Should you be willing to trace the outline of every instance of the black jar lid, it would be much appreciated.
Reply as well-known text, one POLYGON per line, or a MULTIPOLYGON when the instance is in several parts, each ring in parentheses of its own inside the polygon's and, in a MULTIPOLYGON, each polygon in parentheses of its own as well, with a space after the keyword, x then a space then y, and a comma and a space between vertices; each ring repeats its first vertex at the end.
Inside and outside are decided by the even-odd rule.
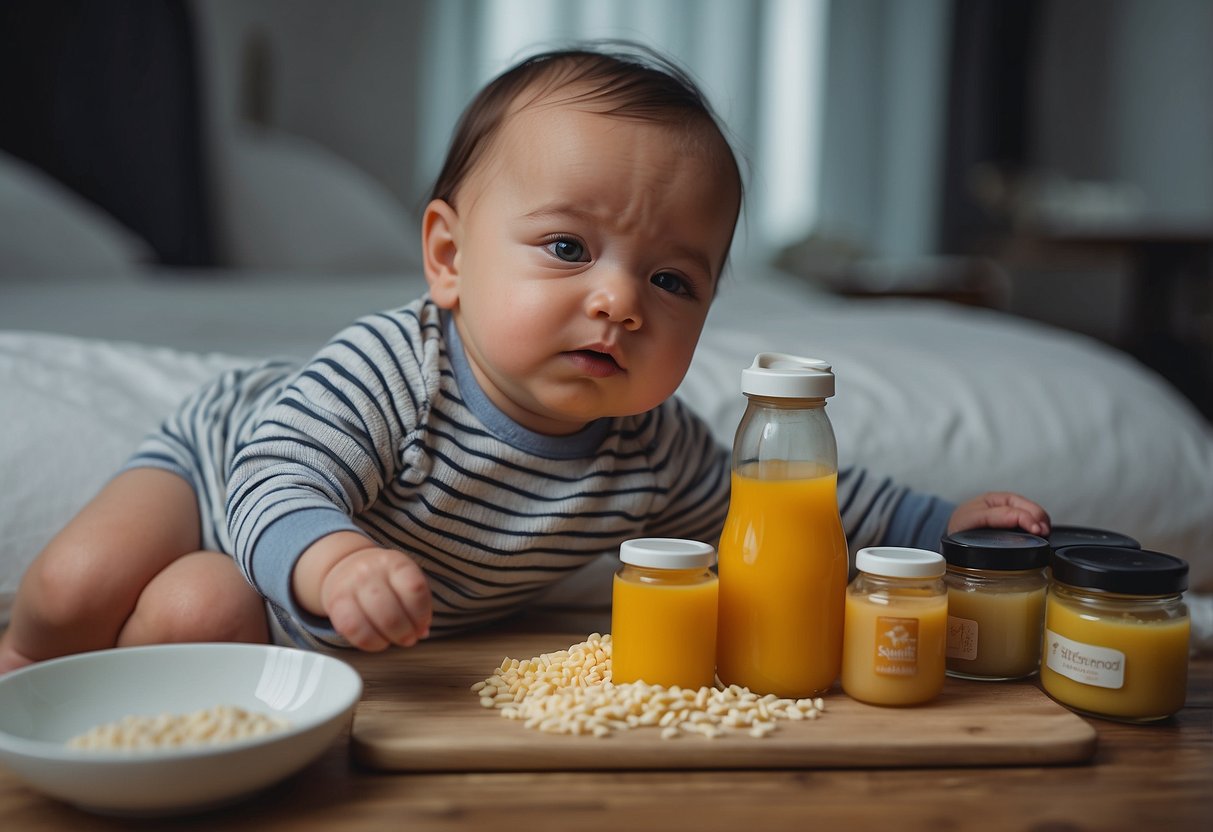
POLYGON ((1106 546, 1072 546, 1056 550, 1050 558, 1053 580, 1070 586, 1105 591, 1123 595, 1146 596, 1175 595, 1187 589, 1188 563, 1177 557, 1155 551, 1106 546))
POLYGON ((1005 571, 1018 571, 1043 568, 1048 564, 1050 548, 1046 539, 1025 532, 1005 529, 982 528, 956 532, 941 539, 941 551, 949 565, 963 568, 1005 571))
POLYGON ((1070 546, 1111 546, 1136 549, 1140 549, 1141 545, 1138 541, 1126 535, 1113 531, 1089 527, 1070 525, 1058 525, 1052 527, 1048 540, 1051 547, 1056 550, 1070 546))

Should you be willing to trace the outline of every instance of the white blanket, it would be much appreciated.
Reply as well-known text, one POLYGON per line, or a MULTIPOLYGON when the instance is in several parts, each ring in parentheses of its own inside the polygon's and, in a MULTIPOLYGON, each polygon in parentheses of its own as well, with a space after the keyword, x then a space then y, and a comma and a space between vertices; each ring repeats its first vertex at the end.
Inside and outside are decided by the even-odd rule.
MULTIPOLYGON (((842 301, 781 280, 731 281, 723 287, 680 395, 709 420, 722 443, 729 443, 745 402, 738 389, 740 371, 761 349, 790 352, 830 360, 837 374, 837 394, 827 408, 837 433, 841 463, 863 465, 924 491, 958 501, 992 488, 1020 491, 1045 505, 1057 523, 1095 526, 1129 534, 1149 547, 1188 559, 1193 589, 1213 592, 1213 430, 1188 403, 1151 371, 1096 341, 989 311, 914 301, 842 301)), ((108 287, 106 306, 128 312, 97 314, 101 307, 81 304, 72 323, 39 320, 32 293, 7 295, 25 303, 20 315, 29 324, 66 334, 0 331, 0 419, 6 428, 0 443, 0 624, 4 621, 23 568, 47 540, 112 473, 142 436, 190 389, 220 369, 250 359, 134 343, 139 338, 197 348, 217 332, 233 352, 259 356, 316 347, 345 321, 347 308, 370 312, 370 300, 408 298, 396 283, 361 292, 355 284, 335 281, 306 287, 314 320, 280 311, 293 294, 288 283, 249 291, 236 284, 187 288, 130 285, 132 304, 122 304, 108 287), (279 341, 289 331, 289 350, 265 349, 279 341)), ((0 327, 17 324, 0 309, 0 327)))

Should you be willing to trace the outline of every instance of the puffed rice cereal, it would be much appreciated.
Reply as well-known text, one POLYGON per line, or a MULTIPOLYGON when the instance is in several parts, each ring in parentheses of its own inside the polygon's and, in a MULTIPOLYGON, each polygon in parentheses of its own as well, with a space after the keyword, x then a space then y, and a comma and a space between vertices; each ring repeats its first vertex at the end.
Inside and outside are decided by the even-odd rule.
POLYGON ((695 734, 712 739, 743 731, 754 738, 763 738, 776 729, 779 720, 817 720, 826 708, 822 698, 785 699, 770 695, 760 696, 741 686, 688 688, 666 687, 638 682, 615 684, 611 681, 611 636, 594 633, 585 640, 566 649, 525 660, 506 658, 491 676, 470 686, 484 708, 498 709, 504 718, 522 721, 525 727, 551 733, 608 737, 614 732, 643 727, 659 728, 663 740, 695 734))
POLYGON ((69 747, 87 750, 146 750, 229 743, 262 736, 284 730, 290 726, 287 721, 261 713, 249 711, 233 705, 220 705, 186 714, 162 714, 154 716, 140 716, 128 715, 117 721, 100 725, 67 741, 69 747))

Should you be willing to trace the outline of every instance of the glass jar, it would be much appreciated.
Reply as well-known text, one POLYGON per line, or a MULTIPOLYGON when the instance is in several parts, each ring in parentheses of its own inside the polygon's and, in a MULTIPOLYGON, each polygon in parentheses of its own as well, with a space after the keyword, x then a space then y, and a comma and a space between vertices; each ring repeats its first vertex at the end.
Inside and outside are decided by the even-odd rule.
POLYGON ((1055 525, 1051 529, 1048 539, 1049 546, 1055 550, 1078 545, 1088 546, 1093 545, 1140 549, 1141 545, 1136 539, 1115 531, 1072 525, 1055 525))
POLYGON ((1050 558, 1052 578, 1046 601, 1045 624, 1041 684, 1046 693, 1067 707, 1085 714, 1129 722, 1157 721, 1173 714, 1183 706, 1186 695, 1190 622, 1182 594, 1187 587, 1188 563, 1164 553, 1115 547, 1082 546, 1059 549, 1050 558))
POLYGON ((623 542, 620 548, 621 566, 613 579, 612 622, 612 681, 616 683, 642 681, 652 685, 675 686, 695 689, 714 685, 718 596, 718 579, 710 568, 716 559, 714 547, 697 541, 671 538, 643 538, 623 542))
POLYGON ((834 375, 826 362, 775 353, 760 353, 742 375, 742 390, 748 401, 733 446, 730 506, 720 541, 720 603, 716 671, 723 684, 738 684, 758 693, 799 699, 827 691, 837 679, 841 662, 844 599, 848 569, 847 547, 837 500, 837 445, 824 400, 834 394, 834 375))
POLYGON ((944 537, 940 545, 948 566, 944 581, 948 588, 947 674, 957 677, 984 680, 1006 680, 1033 676, 1038 670, 1050 548, 1046 539, 1023 532, 995 529, 973 529, 944 537))
POLYGON ((845 599, 845 643, 841 673, 842 689, 854 699, 876 705, 906 706, 926 703, 940 694, 944 683, 948 596, 944 582, 945 562, 941 554, 924 550, 898 547, 868 547, 856 554, 857 576, 847 588, 845 599))

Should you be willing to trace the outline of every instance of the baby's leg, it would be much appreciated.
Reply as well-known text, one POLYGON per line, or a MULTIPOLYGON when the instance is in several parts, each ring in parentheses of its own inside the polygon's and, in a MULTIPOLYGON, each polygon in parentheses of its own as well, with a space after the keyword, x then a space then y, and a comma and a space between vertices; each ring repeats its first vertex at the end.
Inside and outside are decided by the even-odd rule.
POLYGON ((189 484, 177 475, 156 469, 135 469, 118 474, 47 546, 27 569, 15 601, 11 624, 0 644, 0 672, 28 663, 67 654, 115 646, 146 588, 173 563, 200 548, 200 522, 195 493, 189 484))
POLYGON ((212 641, 266 643, 269 639, 264 601, 245 579, 230 556, 218 552, 197 551, 177 559, 154 577, 141 594, 134 610, 118 635, 117 646, 145 644, 212 641))

